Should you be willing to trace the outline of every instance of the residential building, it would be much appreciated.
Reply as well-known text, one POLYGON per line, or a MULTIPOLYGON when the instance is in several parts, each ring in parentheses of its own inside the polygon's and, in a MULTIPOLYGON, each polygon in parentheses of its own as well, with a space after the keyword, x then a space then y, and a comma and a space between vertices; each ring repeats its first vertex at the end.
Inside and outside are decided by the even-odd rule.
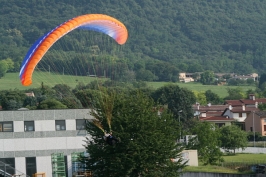
POLYGON ((73 168, 71 158, 71 154, 79 152, 85 152, 84 143, 85 137, 89 137, 86 132, 85 127, 86 120, 91 120, 92 118, 89 113, 90 109, 65 109, 63 110, 46 110, 0 111, 0 161, 9 164, 21 172, 30 176, 37 172, 45 172, 48 177, 52 176, 52 155, 59 153, 64 156, 65 172, 68 177, 72 177, 73 168))
POLYGON ((192 108, 194 112, 194 116, 204 117, 215 116, 221 116, 224 111, 228 106, 226 105, 213 105, 210 103, 209 103, 205 106, 206 105, 201 105, 198 103, 196 103, 196 104, 192 106, 192 108))
POLYGON ((193 82, 194 80, 192 76, 192 73, 179 73, 179 81, 181 82, 185 82, 185 83, 189 82, 193 82))
POLYGON ((219 127, 226 125, 231 125, 231 123, 235 121, 234 119, 230 118, 227 116, 222 116, 223 111, 229 106, 225 105, 211 105, 209 102, 209 104, 205 106, 201 106, 201 105, 197 103, 198 104, 193 105, 194 115, 197 118, 201 121, 207 121, 213 123, 219 127))
POLYGON ((255 132, 259 132, 262 136, 266 136, 266 111, 252 111, 247 117, 245 121, 245 125, 246 129, 245 129, 246 131, 255 132))
POLYGON ((226 100, 225 103, 227 105, 231 105, 233 107, 242 107, 244 105, 246 107, 255 107, 257 108, 259 104, 266 103, 266 98, 256 98, 254 94, 249 94, 249 98, 247 99, 231 100, 226 100))
POLYGON ((231 118, 222 116, 212 116, 208 117, 200 117, 200 121, 205 121, 210 122, 214 124, 219 127, 230 125, 233 123, 231 122, 235 122, 235 120, 231 118))
POLYGON ((260 110, 256 107, 246 107, 243 103, 241 107, 233 107, 230 105, 227 106, 229 107, 225 109, 222 115, 223 116, 225 116, 231 118, 235 120, 235 124, 239 126, 242 130, 245 130, 245 121, 248 115, 253 111, 257 111, 260 110))

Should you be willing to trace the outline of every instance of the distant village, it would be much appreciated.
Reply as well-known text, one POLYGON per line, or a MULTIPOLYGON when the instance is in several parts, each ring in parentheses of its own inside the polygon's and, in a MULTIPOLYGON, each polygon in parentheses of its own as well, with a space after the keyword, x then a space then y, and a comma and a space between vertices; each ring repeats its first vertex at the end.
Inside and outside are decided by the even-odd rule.
POLYGON ((193 105, 194 116, 201 121, 205 121, 213 123, 219 127, 226 125, 230 125, 233 123, 239 126, 243 130, 249 132, 258 132, 262 136, 266 136, 266 111, 260 111, 258 107, 259 103, 260 104, 266 103, 266 98, 255 98, 255 94, 250 94, 248 99, 232 100, 226 100, 223 105, 211 105, 210 103, 207 105, 201 105, 197 103, 193 105))
MULTIPOLYGON (((216 79, 224 80, 224 84, 226 81, 226 80, 222 78, 225 76, 229 76, 231 78, 243 80, 251 79, 255 81, 259 80, 258 79, 258 74, 256 73, 252 73, 248 75, 238 75, 234 73, 214 73, 216 79)), ((200 78, 200 74, 202 74, 202 72, 190 73, 181 72, 180 74, 179 72, 179 81, 184 83, 193 82, 199 79, 200 78)), ((223 82, 222 83, 223 85, 223 82)))

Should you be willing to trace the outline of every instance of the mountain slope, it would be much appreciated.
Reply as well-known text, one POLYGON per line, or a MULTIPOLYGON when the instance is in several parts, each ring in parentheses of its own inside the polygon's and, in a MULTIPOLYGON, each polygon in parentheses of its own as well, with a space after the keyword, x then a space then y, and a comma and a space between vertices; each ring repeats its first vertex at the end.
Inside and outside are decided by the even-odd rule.
POLYGON ((119 19, 128 27, 129 33, 129 39, 124 48, 124 52, 126 57, 134 61, 139 59, 148 60, 153 59, 169 62, 181 71, 194 72, 208 69, 217 72, 235 72, 240 74, 244 74, 256 71, 262 73, 266 65, 266 52, 265 54, 266 38, 265 30, 266 24, 265 16, 266 10, 266 1, 234 0, 211 0, 205 1, 183 0, 167 0, 163 1, 157 0, 137 0, 117 1, 105 0, 106 1, 83 0, 1 0, 2 5, 0 9, 0 59, 4 59, 10 57, 16 61, 20 61, 26 51, 37 38, 57 25, 75 16, 90 13, 104 13, 119 19))

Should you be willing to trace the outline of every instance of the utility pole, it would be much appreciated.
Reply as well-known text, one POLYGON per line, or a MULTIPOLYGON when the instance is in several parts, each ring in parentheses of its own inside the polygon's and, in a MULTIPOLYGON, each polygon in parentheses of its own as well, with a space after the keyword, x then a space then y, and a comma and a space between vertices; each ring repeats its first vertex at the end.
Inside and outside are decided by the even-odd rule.
POLYGON ((178 115, 179 121, 179 129, 180 127, 179 136, 179 142, 181 139, 181 127, 180 114, 182 111, 181 109, 179 112, 178 110, 178 113, 179 117, 178 115))
POLYGON ((253 144, 255 148, 255 130, 254 117, 254 111, 252 111, 253 115, 253 144))

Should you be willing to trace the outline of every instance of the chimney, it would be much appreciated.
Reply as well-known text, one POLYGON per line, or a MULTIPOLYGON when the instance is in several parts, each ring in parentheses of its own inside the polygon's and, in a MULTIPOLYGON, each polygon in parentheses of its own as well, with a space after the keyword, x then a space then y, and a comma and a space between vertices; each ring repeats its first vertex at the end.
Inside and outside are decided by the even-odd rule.
POLYGON ((211 103, 208 103, 207 106, 210 107, 211 105, 211 103))
POLYGON ((255 108, 258 108, 258 102, 255 102, 255 108))
POLYGON ((245 104, 242 104, 242 110, 245 111, 245 104))
POLYGON ((196 103, 198 111, 200 106, 200 105, 197 101, 196 103))
POLYGON ((232 106, 233 105, 229 104, 229 110, 232 110, 232 106))
POLYGON ((255 100, 255 95, 253 94, 249 94, 249 99, 251 100, 255 100))

